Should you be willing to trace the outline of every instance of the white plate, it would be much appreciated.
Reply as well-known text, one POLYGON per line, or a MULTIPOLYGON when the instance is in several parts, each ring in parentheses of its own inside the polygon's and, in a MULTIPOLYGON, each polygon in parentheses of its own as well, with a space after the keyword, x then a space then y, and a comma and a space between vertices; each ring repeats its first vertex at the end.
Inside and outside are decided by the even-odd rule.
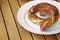
POLYGON ((57 7, 59 11, 59 15, 60 14, 60 3, 54 1, 50 1, 42 0, 40 1, 31 1, 23 5, 18 11, 17 15, 17 19, 20 25, 25 29, 33 33, 40 34, 48 35, 53 34, 59 33, 60 31, 60 16, 59 16, 59 20, 49 28, 48 29, 44 31, 40 31, 40 29, 39 25, 33 23, 29 20, 27 16, 28 12, 28 11, 32 6, 37 4, 40 3, 44 3, 45 2, 53 5, 57 7))

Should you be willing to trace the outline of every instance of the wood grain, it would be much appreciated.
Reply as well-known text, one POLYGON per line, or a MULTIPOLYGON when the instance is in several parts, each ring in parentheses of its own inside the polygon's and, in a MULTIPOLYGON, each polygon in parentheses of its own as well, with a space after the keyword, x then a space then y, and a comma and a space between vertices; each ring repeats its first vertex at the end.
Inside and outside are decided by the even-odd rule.
POLYGON ((60 40, 60 33, 58 34, 56 34, 58 40, 60 40))
POLYGON ((45 35, 46 40, 57 40, 56 36, 54 35, 45 35))
POLYGON ((57 0, 57 2, 60 2, 60 0, 57 0))
POLYGON ((10 39, 11 40, 20 40, 20 39, 16 26, 11 12, 10 9, 9 5, 7 0, 3 0, 3 4, 1 6, 4 18, 8 32, 10 39))
POLYGON ((37 34, 32 33, 34 40, 45 40, 43 35, 37 34))
POLYGON ((1 10, 0 11, 0 40, 8 40, 8 39, 6 31, 4 24, 4 23, 1 10))
POLYGON ((23 4, 27 3, 28 0, 18 0, 20 5, 22 6, 23 4))
MULTIPOLYGON (((32 38, 30 34, 31 33, 22 28, 18 22, 17 21, 17 12, 20 7, 19 6, 16 0, 11 1, 13 0, 9 0, 9 3, 12 9, 14 17, 16 21, 17 26, 19 30, 22 40, 32 40, 32 38)), ((26 2, 26 1, 25 0, 25 2, 26 2)))

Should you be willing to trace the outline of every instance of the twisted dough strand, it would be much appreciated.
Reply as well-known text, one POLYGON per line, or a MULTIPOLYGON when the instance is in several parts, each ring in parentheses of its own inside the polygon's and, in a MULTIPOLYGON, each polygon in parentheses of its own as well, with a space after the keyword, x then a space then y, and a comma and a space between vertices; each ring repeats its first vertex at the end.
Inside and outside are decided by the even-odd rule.
POLYGON ((54 6, 50 4, 46 3, 40 3, 35 6, 32 6, 29 10, 28 14, 28 18, 34 23, 40 25, 41 30, 44 30, 48 28, 54 23, 58 20, 59 16, 59 14, 58 9, 54 6), (35 15, 36 12, 40 12, 40 15, 44 16, 44 15, 48 14, 50 16, 46 19, 44 19, 39 17, 35 15))

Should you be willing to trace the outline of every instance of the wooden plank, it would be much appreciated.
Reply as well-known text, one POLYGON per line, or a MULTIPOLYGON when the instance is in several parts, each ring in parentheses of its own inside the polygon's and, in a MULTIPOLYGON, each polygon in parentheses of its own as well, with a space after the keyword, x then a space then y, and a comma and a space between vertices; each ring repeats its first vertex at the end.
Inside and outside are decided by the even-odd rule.
POLYGON ((58 40, 60 40, 60 33, 59 33, 57 34, 56 35, 58 40))
POLYGON ((17 2, 17 0, 12 0, 14 1, 10 0, 9 1, 10 5, 12 9, 13 13, 14 16, 18 27, 22 40, 32 40, 32 38, 30 34, 31 33, 22 28, 18 22, 17 21, 17 12, 20 7, 19 6, 17 2))
POLYGON ((7 34, 6 31, 4 24, 2 14, 0 9, 0 40, 8 40, 7 34))
POLYGON ((45 35, 46 40, 57 40, 56 37, 57 36, 51 35, 45 35))
POLYGON ((43 35, 36 34, 32 33, 34 40, 45 40, 43 35))
POLYGON ((10 10, 9 5, 7 1, 8 0, 3 0, 3 2, 1 6, 4 18, 8 32, 9 34, 10 40, 20 40, 20 38, 15 24, 12 14, 10 10))
POLYGON ((31 0, 18 0, 18 1, 21 6, 30 1, 33 1, 31 0))
POLYGON ((0 6, 2 1, 3 0, 0 0, 0 6))
POLYGON ((22 6, 24 4, 29 0, 18 0, 20 5, 22 6))
MULTIPOLYGON (((44 40, 44 39, 43 35, 32 34, 32 35, 34 39, 35 40, 44 40)), ((26 1, 27 0, 21 1, 23 0, 19 0, 20 5, 22 6, 26 1)), ((30 1, 32 0, 28 0, 30 1)))
POLYGON ((60 2, 60 0, 57 0, 57 2, 60 2))

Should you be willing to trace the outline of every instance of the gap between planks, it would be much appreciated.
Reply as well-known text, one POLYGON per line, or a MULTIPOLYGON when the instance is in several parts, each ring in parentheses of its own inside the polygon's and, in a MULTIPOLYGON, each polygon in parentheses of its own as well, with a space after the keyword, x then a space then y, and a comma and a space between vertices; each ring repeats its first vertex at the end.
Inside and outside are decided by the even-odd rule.
POLYGON ((6 29, 3 18, 1 7, 0 8, 0 40, 8 40, 8 36, 6 32, 7 32, 6 29))
POLYGON ((11 12, 12 12, 12 15, 14 19, 16 25, 16 29, 17 28, 20 39, 22 40, 18 27, 16 23, 16 20, 15 20, 13 12, 10 4, 9 0, 7 0, 9 4, 11 12))
MULTIPOLYGON (((8 0, 9 2, 10 7, 12 11, 13 15, 16 20, 16 24, 18 28, 20 25, 18 25, 16 17, 17 9, 18 11, 19 7, 16 0, 11 1, 13 0, 8 0), (14 2, 15 2, 15 3, 14 4, 14 2)), ((32 39, 29 32, 28 32, 20 27, 19 29, 21 36, 22 40, 27 40, 25 39, 29 40, 28 39, 32 40, 32 39), (22 30, 22 31, 21 32, 21 30, 22 30), (24 34, 24 32, 25 32, 25 33, 24 34)))
POLYGON ((1 7, 3 14, 6 25, 7 29, 10 39, 11 40, 20 40, 17 29, 16 28, 12 15, 8 4, 7 0, 4 0, 1 6, 1 7), (8 17, 7 18, 7 16, 8 16, 8 17))

